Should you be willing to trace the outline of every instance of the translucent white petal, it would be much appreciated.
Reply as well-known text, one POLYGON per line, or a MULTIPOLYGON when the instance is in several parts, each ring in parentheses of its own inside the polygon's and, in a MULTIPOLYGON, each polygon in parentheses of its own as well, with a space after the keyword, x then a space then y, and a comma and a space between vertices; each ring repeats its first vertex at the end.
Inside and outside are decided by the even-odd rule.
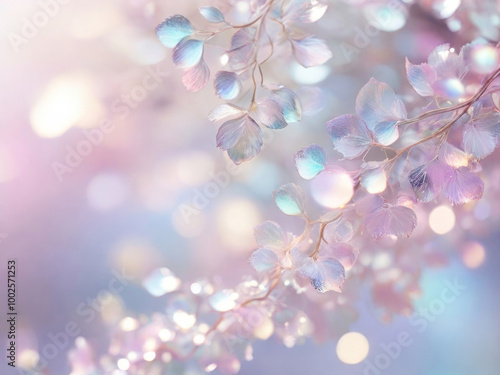
POLYGON ((234 163, 238 165, 251 159, 260 152, 263 142, 263 135, 261 129, 250 116, 246 115, 244 116, 224 123, 220 128, 217 134, 217 147, 228 151, 228 155, 234 163))
POLYGON ((268 98, 264 98, 264 99, 257 101, 255 111, 256 115, 255 118, 263 125, 271 129, 281 129, 287 126, 287 122, 285 120, 282 107, 274 99, 268 98))
POLYGON ((500 136, 500 113, 494 112, 488 112, 482 115, 473 118, 464 126, 463 135, 462 146, 465 152, 472 155, 477 159, 481 159, 492 153, 495 149, 498 143, 500 136))
POLYGON ((338 260, 326 258, 328 259, 319 259, 316 261, 310 259, 303 264, 297 271, 302 275, 309 278, 311 283, 316 290, 322 293, 329 291, 333 291, 340 292, 345 279, 345 269, 338 260))
POLYGON ((396 95, 390 86, 372 78, 360 91, 356 100, 356 113, 363 119, 369 130, 371 130, 378 142, 384 145, 389 145, 395 142, 399 137, 399 132, 396 125, 398 120, 406 119, 407 115, 405 107, 403 103, 396 95))
POLYGON ((264 248, 268 248, 275 251, 283 251, 286 247, 288 243, 287 238, 287 233, 282 229, 280 225, 275 222, 271 221, 267 221, 259 225, 254 228, 254 234, 256 241, 259 246, 264 248))
POLYGON ((253 252, 250 257, 250 262, 253 268, 259 272, 274 271, 279 265, 279 259, 277 255, 274 251, 265 248, 261 248, 253 252))
POLYGON ((358 252, 351 245, 343 243, 333 243, 335 244, 330 244, 320 251, 321 257, 325 257, 334 259, 340 262, 346 270, 350 269, 354 264, 357 258, 358 252))
POLYGON ((414 65, 410 63, 408 59, 406 59, 406 65, 407 77, 409 82, 413 87, 418 94, 422 96, 434 96, 434 91, 432 87, 437 78, 435 71, 427 64, 414 65))

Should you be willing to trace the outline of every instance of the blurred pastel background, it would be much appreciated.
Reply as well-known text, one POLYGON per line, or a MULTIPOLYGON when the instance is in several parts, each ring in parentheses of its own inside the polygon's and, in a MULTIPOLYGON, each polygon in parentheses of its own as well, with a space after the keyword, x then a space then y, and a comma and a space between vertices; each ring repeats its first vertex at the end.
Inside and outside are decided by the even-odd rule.
MULTIPOLYGON (((180 13, 201 24, 197 7, 208 2, 127 0, 50 2, 49 16, 40 16, 42 1, 0 1, 0 101, 1 105, 0 190, 1 276, 5 283, 6 259, 18 259, 18 362, 28 367, 37 358, 37 351, 51 341, 49 335, 64 331, 68 322, 74 321, 97 354, 106 351, 109 344, 108 324, 127 314, 147 314, 164 309, 165 297, 154 297, 140 284, 155 268, 168 267, 181 281, 215 277, 221 285, 232 285, 250 271, 247 258, 255 246, 252 227, 267 219, 280 220, 292 231, 301 226, 295 219, 284 220, 272 202, 272 191, 282 183, 294 181, 304 186, 293 166, 293 152, 314 142, 327 148, 332 161, 338 158, 325 134, 324 122, 333 116, 353 111, 356 93, 371 76, 386 82, 404 95, 412 91, 404 78, 404 58, 421 63, 435 46, 447 41, 460 48, 473 35, 453 33, 419 7, 412 8, 405 26, 396 33, 379 32, 359 52, 347 57, 340 48, 343 42, 351 44, 367 20, 344 4, 332 1, 326 17, 316 25, 315 32, 328 40, 335 57, 325 66, 307 70, 294 63, 268 68, 267 74, 299 92, 307 110, 303 121, 270 134, 263 151, 254 161, 236 168, 215 145, 215 129, 207 121, 207 113, 219 103, 210 86, 198 93, 187 93, 170 59, 171 52, 158 42, 153 29, 167 16, 180 13), (134 276, 104 307, 100 306, 88 323, 81 313, 121 271, 134 276), (27 19, 33 26, 29 38, 15 39, 11 33, 21 35, 27 19), (204 207, 186 215, 182 208, 196 201, 204 207)), ((500 329, 496 312, 500 309, 497 287, 499 266, 500 172, 497 152, 484 163, 486 190, 483 200, 460 211, 449 229, 432 228, 426 212, 420 221, 421 231, 436 232, 433 242, 449 254, 443 267, 426 269, 421 280, 422 296, 415 303, 415 308, 427 308, 454 279, 467 288, 420 332, 402 315, 383 323, 368 291, 361 293, 357 307, 360 318, 350 327, 368 340, 369 351, 366 362, 347 364, 345 358, 368 349, 360 337, 337 347, 338 340, 287 347, 272 338, 255 343, 253 361, 242 361, 241 374, 330 375, 379 374, 367 371, 367 361, 376 361, 384 345, 397 340, 401 332, 406 330, 413 342, 381 373, 411 375, 492 375, 500 373, 500 329)), ((68 351, 75 345, 72 339, 49 363, 46 374, 70 374, 68 351)), ((1 355, 0 374, 14 374, 1 355)), ((6 293, 2 285, 1 304, 5 307, 6 293)), ((7 326, 2 316, 2 344, 7 326)))

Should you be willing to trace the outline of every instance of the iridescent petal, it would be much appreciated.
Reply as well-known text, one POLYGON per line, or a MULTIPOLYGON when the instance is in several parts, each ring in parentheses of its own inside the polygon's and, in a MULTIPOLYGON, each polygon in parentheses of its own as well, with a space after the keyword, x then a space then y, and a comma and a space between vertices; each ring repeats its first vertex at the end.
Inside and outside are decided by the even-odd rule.
POLYGON ((466 168, 463 167, 458 169, 453 169, 451 176, 444 185, 443 190, 444 195, 449 199, 452 205, 457 205, 467 203, 481 198, 484 190, 484 182, 475 174, 471 172, 466 168))
POLYGON ((445 183, 451 177, 452 170, 449 166, 436 161, 431 162, 421 166, 411 171, 409 175, 409 181, 418 200, 422 202, 429 202, 437 197, 441 191, 445 183))
POLYGON ((208 21, 214 23, 220 23, 225 21, 225 19, 224 15, 220 10, 216 8, 211 6, 206 6, 208 7, 201 7, 199 10, 201 15, 208 21))
POLYGON ((456 78, 460 79, 467 72, 467 68, 464 61, 463 56, 459 55, 458 56, 455 52, 451 52, 451 48, 449 44, 444 44, 435 48, 431 53, 428 58, 428 63, 433 69, 436 73, 438 78, 444 79, 445 78, 456 78))
POLYGON ((424 63, 419 65, 414 65, 410 63, 408 59, 406 59, 406 65, 407 77, 409 82, 413 87, 418 94, 422 96, 434 96, 434 91, 431 85, 436 81, 437 77, 436 72, 429 65, 424 63))
POLYGON ((372 78, 360 91, 356 100, 356 112, 364 121, 369 129, 375 136, 378 142, 384 145, 389 145, 396 141, 399 136, 399 132, 397 128, 397 121, 405 119, 407 115, 405 107, 403 103, 396 95, 390 86, 372 78))
POLYGON ((271 129, 281 129, 287 126, 287 122, 286 122, 283 114, 283 110, 279 104, 273 99, 269 98, 264 98, 264 99, 257 101, 255 110, 256 114, 255 118, 263 125, 271 129))
POLYGON ((373 194, 377 194, 381 193, 386 190, 387 184, 387 176, 385 170, 385 163, 371 162, 367 163, 361 175, 360 182, 364 189, 365 188, 368 193, 373 194))
POLYGON ((180 15, 175 15, 166 19, 164 22, 157 26, 156 31, 157 36, 162 44, 170 48, 174 48, 182 39, 193 34, 194 30, 190 23, 188 19, 180 15))
POLYGON ((309 180, 316 176, 320 172, 325 169, 326 165, 326 155, 324 150, 318 145, 312 145, 298 151, 295 155, 295 164, 299 174, 303 179, 309 180))
POLYGON ((342 292, 342 286, 345 280, 345 270, 341 263, 334 259, 320 259, 316 261, 309 258, 297 271, 302 275, 310 279, 311 283, 316 290, 322 293, 330 291, 342 292))
POLYGON ((304 211, 306 197, 304 192, 301 187, 293 183, 289 183, 279 187, 278 189, 273 192, 274 199, 276 204, 280 210, 284 213, 288 215, 301 215, 304 211))
POLYGON ((182 81, 188 91, 192 91, 194 92, 199 91, 205 87, 209 80, 210 75, 210 71, 203 59, 194 67, 187 70, 186 71, 183 76, 182 81))
POLYGON ((469 163, 467 154, 463 151, 454 146, 447 142, 444 142, 441 146, 439 153, 439 160, 444 163, 454 168, 465 167, 469 163))
POLYGON ((492 101, 496 108, 496 109, 500 111, 500 94, 497 92, 496 92, 491 95, 491 97, 492 101))
POLYGON ((274 251, 265 248, 261 248, 253 252, 250 257, 250 262, 253 267, 256 271, 261 272, 272 271, 279 267, 279 259, 277 255, 274 251))
POLYGON ((302 39, 291 39, 292 44, 294 53, 297 60, 300 64, 307 68, 324 64, 327 61, 332 57, 332 53, 324 41, 320 39, 313 36, 309 36, 302 39))
POLYGON ((334 148, 338 151, 343 154, 344 157, 351 159, 362 155, 368 148, 371 144, 372 140, 371 135, 363 120, 354 115, 346 114, 335 118, 326 123, 326 127, 333 143, 334 148))
POLYGON ((242 28, 235 33, 232 38, 231 43, 230 49, 227 53, 229 60, 228 62, 230 67, 235 70, 243 69, 248 65, 250 61, 254 56, 256 52, 255 39, 255 29, 251 28, 242 28))
POLYGON ((214 85, 216 93, 219 97, 225 100, 233 100, 239 95, 241 91, 242 85, 237 75, 233 72, 219 71, 216 75, 214 82, 214 85))
POLYGON ((366 216, 364 221, 365 229, 371 236, 377 239, 389 235, 394 235, 399 237, 410 236, 417 224, 417 217, 414 211, 408 207, 402 206, 384 205, 366 216))
POLYGON ((278 104, 281 106, 284 118, 287 123, 300 121, 302 113, 302 106, 298 97, 294 92, 284 87, 280 88, 280 89, 273 91, 275 97, 274 97, 278 104))
POLYGON ((247 115, 228 121, 221 126, 217 134, 217 147, 228 151, 228 155, 234 163, 238 165, 245 161, 252 159, 261 149, 263 142, 263 136, 260 128, 250 116, 247 115))
POLYGON ((184 69, 190 68, 195 66, 199 63, 202 58, 203 52, 203 41, 192 39, 185 38, 177 44, 173 51, 172 59, 176 67, 184 69))
POLYGON ((222 104, 210 112, 208 116, 209 120, 214 124, 219 124, 223 121, 236 118, 237 117, 241 117, 245 114, 243 110, 231 104, 222 104))
POLYGON ((462 146, 465 152, 472 155, 479 160, 491 154, 495 149, 498 143, 500 136, 500 114, 496 112, 488 112, 483 115, 475 117, 465 125, 463 132, 462 146))
POLYGON ((358 253, 351 245, 343 243, 333 243, 335 244, 330 244, 320 251, 321 257, 325 257, 335 259, 341 263, 346 270, 350 269, 354 264, 356 260, 358 253))
POLYGON ((264 248, 268 248, 275 251, 283 251, 286 247, 288 242, 286 232, 282 229, 280 225, 275 222, 271 221, 267 221, 259 225, 254 228, 254 234, 256 241, 259 246, 264 248))
POLYGON ((354 228, 352 223, 343 217, 327 225, 325 228, 323 236, 328 243, 333 242, 349 242, 353 238, 354 234, 354 228))
POLYGON ((328 6, 319 2, 315 0, 295 0, 286 2, 285 5, 282 20, 284 23, 288 22, 309 23, 313 23, 317 21, 322 18, 326 11, 328 6))

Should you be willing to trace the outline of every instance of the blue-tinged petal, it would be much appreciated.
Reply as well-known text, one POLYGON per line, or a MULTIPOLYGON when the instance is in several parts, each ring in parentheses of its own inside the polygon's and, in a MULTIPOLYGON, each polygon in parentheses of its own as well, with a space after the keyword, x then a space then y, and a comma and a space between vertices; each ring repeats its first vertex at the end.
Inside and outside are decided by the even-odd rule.
POLYGON ((183 16, 179 15, 175 15, 168 18, 163 22, 157 26, 156 31, 157 36, 162 44, 169 48, 173 48, 184 38, 193 34, 194 30, 188 19, 183 16))
POLYGON ((274 93, 276 102, 281 106, 283 115, 287 123, 300 121, 302 114, 302 106, 300 101, 297 95, 292 91, 284 87, 274 91, 274 93))
POLYGON ((318 145, 312 145, 298 151, 295 155, 295 164, 299 174, 303 179, 309 180, 316 176, 320 172, 324 170, 326 166, 326 155, 324 150, 318 145))
POLYGON ((362 155, 369 147, 372 141, 372 137, 364 122, 358 116, 348 114, 346 115, 342 115, 327 122, 326 127, 333 143, 334 148, 338 151, 343 154, 344 157, 351 159, 362 155))
POLYGON ((306 197, 304 191, 297 185, 293 183, 289 183, 279 187, 273 194, 275 202, 279 209, 284 213, 288 215, 300 215, 304 212, 305 204, 306 197))
POLYGON ((234 99, 239 95, 241 91, 242 85, 237 75, 233 72, 219 71, 216 75, 214 82, 214 85, 216 93, 219 97, 225 100, 230 100, 234 99))
POLYGON ((225 22, 225 18, 223 13, 218 9, 212 6, 209 6, 205 7, 201 7, 199 10, 201 15, 208 21, 214 23, 220 23, 225 22))
POLYGON ((180 42, 176 46, 173 51, 172 59, 176 67, 186 69, 196 66, 201 61, 203 54, 203 41, 192 39, 185 38, 180 42))
POLYGON ((250 257, 250 262, 254 269, 260 272, 267 272, 276 270, 279 266, 279 259, 277 255, 274 251, 265 248, 261 248, 253 252, 250 257))
POLYGON ((436 72, 427 64, 414 65, 410 63, 408 59, 406 59, 406 65, 407 77, 409 82, 413 87, 418 94, 425 97, 434 95, 434 91, 432 87, 437 78, 436 72))
POLYGON ((309 36, 301 39, 291 39, 292 44, 294 53, 297 60, 300 64, 307 68, 316 66, 321 65, 328 61, 332 57, 332 53, 324 41, 320 39, 313 36, 309 36))
POLYGON ((210 75, 210 71, 206 63, 202 59, 197 65, 185 71, 182 80, 183 83, 189 92, 190 91, 197 92, 204 88, 207 84, 209 80, 210 75))
POLYGON ((286 122, 283 114, 283 110, 279 104, 273 99, 269 98, 265 98, 258 101, 255 105, 255 117, 259 123, 271 129, 281 129, 287 126, 287 122, 286 122))
POLYGON ((237 166, 243 162, 251 159, 260 152, 263 142, 263 137, 261 129, 249 115, 243 115, 245 116, 228 121, 221 126, 217 134, 217 146, 223 150, 227 150, 229 156, 237 166))
POLYGON ((452 172, 452 168, 444 164, 437 161, 433 161, 421 166, 411 171, 409 175, 409 181, 418 200, 422 202, 429 202, 437 198, 447 180, 451 177, 452 172))
POLYGON ((396 95, 390 86, 372 78, 360 91, 356 100, 356 113, 363 119, 369 130, 371 130, 378 142, 383 145, 389 145, 395 142, 399 137, 399 132, 397 128, 397 121, 406 119, 407 115, 405 107, 402 101, 396 95))
POLYGON ((463 168, 453 169, 450 177, 444 185, 443 190, 444 195, 449 199, 451 204, 454 205, 464 204, 481 198, 484 191, 484 182, 474 173, 470 172, 468 168, 462 167, 463 168))
POLYGON ((495 150, 500 138, 500 113, 491 111, 472 118, 464 127, 463 134, 462 146, 467 153, 473 155, 475 159, 482 159, 490 154, 495 150))
POLYGON ((405 206, 395 206, 387 204, 366 215, 364 221, 365 231, 375 238, 378 239, 385 236, 392 235, 400 237, 409 237, 413 231, 417 224, 417 216, 413 210, 405 206))
POLYGON ((259 225, 254 228, 254 234, 257 244, 261 247, 269 248, 274 251, 279 252, 285 251, 288 244, 288 236, 286 232, 282 229, 280 225, 275 222, 271 221, 267 221, 259 225))
POLYGON ((342 286, 345 280, 345 270, 342 264, 337 260, 327 258, 329 259, 324 259, 314 260, 310 259, 303 264, 297 271, 303 276, 309 278, 311 283, 316 290, 322 293, 329 291, 342 292, 342 286))

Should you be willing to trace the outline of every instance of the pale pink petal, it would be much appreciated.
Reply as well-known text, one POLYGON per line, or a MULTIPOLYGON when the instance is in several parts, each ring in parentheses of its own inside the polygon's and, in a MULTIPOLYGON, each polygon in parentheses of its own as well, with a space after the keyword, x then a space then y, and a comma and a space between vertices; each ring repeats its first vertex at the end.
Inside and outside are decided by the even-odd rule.
POLYGON ((466 168, 461 168, 457 169, 454 169, 450 177, 445 184, 443 188, 443 193, 450 201, 452 205, 457 205, 467 203, 481 198, 484 191, 484 182, 475 174, 471 172, 466 168))
POLYGON ((183 76, 182 81, 187 90, 194 92, 199 91, 204 88, 207 84, 209 80, 210 74, 210 70, 202 58, 198 65, 185 71, 183 76))
POLYGON ((324 41, 320 39, 313 36, 309 36, 302 39, 291 39, 291 41, 296 59, 302 65, 307 68, 324 64, 327 61, 332 58, 332 54, 330 50, 324 41))

